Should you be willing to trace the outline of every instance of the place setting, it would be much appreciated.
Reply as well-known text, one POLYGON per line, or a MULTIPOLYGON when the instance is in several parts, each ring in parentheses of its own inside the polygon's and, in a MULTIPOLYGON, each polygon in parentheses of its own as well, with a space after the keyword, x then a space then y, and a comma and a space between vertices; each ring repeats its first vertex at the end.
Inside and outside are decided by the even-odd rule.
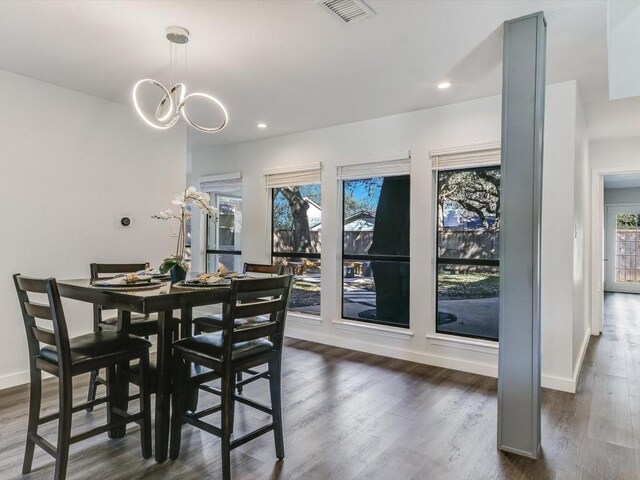
POLYGON ((138 290, 151 290, 159 287, 165 284, 171 277, 157 273, 152 270, 145 270, 140 272, 135 272, 117 275, 112 278, 98 279, 91 282, 91 287, 104 289, 133 291, 138 290))

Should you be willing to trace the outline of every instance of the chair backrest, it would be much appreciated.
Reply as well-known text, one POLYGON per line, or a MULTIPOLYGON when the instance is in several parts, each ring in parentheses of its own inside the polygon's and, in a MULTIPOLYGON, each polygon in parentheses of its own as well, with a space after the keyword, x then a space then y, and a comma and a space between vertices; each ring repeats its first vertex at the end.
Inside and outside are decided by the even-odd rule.
POLYGON ((248 263, 244 263, 243 273, 257 273, 273 275, 283 275, 285 271, 284 265, 257 264, 248 263))
POLYGON ((13 277, 25 325, 30 357, 33 361, 40 351, 40 343, 56 347, 58 355, 58 364, 61 372, 70 367, 71 362, 68 331, 57 285, 55 278, 39 279, 26 277, 16 273, 13 277), (29 293, 45 294, 47 298, 47 304, 33 302, 29 297, 29 293), (53 329, 47 329, 37 325, 35 318, 51 322, 53 329))
POLYGON ((231 349, 233 344, 252 340, 260 338, 269 337, 276 347, 281 347, 283 337, 289 296, 293 280, 293 275, 283 275, 265 278, 235 279, 231 281, 231 297, 229 303, 225 304, 223 310, 223 340, 226 354, 231 355, 231 349), (241 329, 234 329, 235 320, 241 318, 255 317, 256 316, 269 316, 269 321, 256 323, 241 329))
MULTIPOLYGON (((137 272, 137 271, 149 269, 149 262, 142 263, 125 263, 119 264, 113 263, 90 263, 90 271, 91 281, 95 281, 103 276, 113 276, 117 274, 137 272)), ((94 330, 97 330, 99 324, 102 320, 102 311, 109 309, 95 304, 93 306, 94 330)))
POLYGON ((96 280, 102 275, 111 275, 135 272, 149 268, 149 262, 144 262, 142 263, 109 264, 103 263, 91 263, 90 268, 91 280, 96 280))

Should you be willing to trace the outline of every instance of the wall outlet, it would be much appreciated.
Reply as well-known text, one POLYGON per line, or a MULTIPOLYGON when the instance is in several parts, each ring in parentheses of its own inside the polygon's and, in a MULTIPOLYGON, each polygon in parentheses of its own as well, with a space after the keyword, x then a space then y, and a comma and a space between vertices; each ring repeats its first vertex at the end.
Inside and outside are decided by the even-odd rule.
POLYGON ((121 227, 128 227, 132 226, 133 222, 133 220, 131 216, 127 215, 120 215, 118 218, 118 226, 121 227))
POLYGON ((179 228, 178 225, 171 225, 170 230, 170 236, 173 237, 178 237, 179 228))

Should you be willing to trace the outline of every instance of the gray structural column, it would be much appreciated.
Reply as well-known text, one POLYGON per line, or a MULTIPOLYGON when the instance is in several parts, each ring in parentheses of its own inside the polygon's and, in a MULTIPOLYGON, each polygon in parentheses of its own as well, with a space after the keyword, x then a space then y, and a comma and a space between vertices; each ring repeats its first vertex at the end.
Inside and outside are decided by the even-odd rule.
POLYGON ((500 234, 500 299, 498 409, 498 449, 534 458, 538 457, 540 449, 540 250, 543 137, 545 90, 546 24, 543 12, 504 22, 501 191, 500 234))

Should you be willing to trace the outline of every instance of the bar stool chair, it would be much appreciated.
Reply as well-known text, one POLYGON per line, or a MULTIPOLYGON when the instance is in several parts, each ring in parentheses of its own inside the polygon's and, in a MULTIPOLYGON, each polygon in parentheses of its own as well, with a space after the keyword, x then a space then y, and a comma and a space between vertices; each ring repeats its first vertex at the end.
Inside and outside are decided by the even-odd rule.
POLYGON ((231 297, 229 303, 224 306, 222 330, 216 332, 185 338, 174 343, 174 353, 175 369, 170 451, 170 458, 175 460, 179 456, 182 424, 188 423, 221 438, 223 480, 231 480, 231 450, 273 430, 277 459, 285 458, 281 411, 281 357, 288 299, 293 277, 289 275, 269 278, 233 280, 231 284, 231 297), (236 373, 264 364, 268 365, 271 406, 235 394, 236 373), (232 439, 235 401, 257 409, 272 416, 272 422, 240 438, 232 439), (187 397, 195 386, 221 397, 219 405, 196 412, 187 411, 187 397), (257 323, 242 329, 234 328, 235 319, 268 315, 268 321, 257 323), (221 428, 200 420, 204 417, 221 410, 221 428), (191 376, 191 363, 211 370, 191 376), (217 378, 221 378, 221 390, 203 384, 217 378), (238 303, 247 298, 256 299, 249 303, 238 303))
POLYGON ((70 445, 93 436, 109 431, 110 435, 116 429, 132 422, 139 423, 141 430, 141 446, 143 457, 148 459, 152 454, 151 435, 150 400, 148 380, 150 342, 142 338, 120 332, 101 331, 70 338, 56 281, 52 278, 44 279, 34 279, 17 274, 13 276, 26 331, 30 361, 30 399, 26 446, 22 473, 27 475, 31 471, 36 444, 56 459, 54 478, 60 480, 65 479, 70 445), (112 400, 117 393, 115 389, 116 364, 128 361, 139 360, 140 412, 134 415, 111 406, 112 400), (73 377, 101 368, 107 368, 107 396, 73 407, 73 377), (107 402, 107 423, 71 437, 72 414, 81 410, 107 402), (59 412, 40 417, 42 389, 42 370, 58 377, 59 389, 59 412), (38 425, 58 419, 57 447, 38 434, 38 425), (29 293, 45 294, 49 304, 35 303, 29 299, 29 293), (52 330, 43 328, 36 323, 36 318, 52 323, 52 330))
MULTIPOLYGON (((194 335, 222 330, 222 314, 213 314, 198 317, 193 319, 194 335)), ((283 265, 258 264, 244 263, 243 270, 243 274, 256 273, 274 276, 283 275, 285 270, 283 265)), ((246 325, 256 321, 255 317, 250 319, 237 319, 236 328, 241 328, 246 325)))
MULTIPOLYGON (((198 335, 204 332, 213 332, 222 330, 222 314, 213 314, 195 318, 193 321, 194 329, 194 335, 198 335)), ((273 276, 283 275, 285 271, 284 265, 256 264, 248 263, 244 263, 243 270, 244 274, 255 273, 273 276)), ((237 373, 237 378, 236 387, 239 394, 242 394, 244 385, 265 377, 266 379, 268 372, 260 372, 253 370, 244 371, 251 376, 243 381, 243 372, 241 371, 237 373)), ((235 328, 239 329, 248 327, 255 323, 268 321, 268 317, 263 317, 259 316, 250 318, 238 318, 235 322, 235 328)))
MULTIPOLYGON (((113 276, 117 274, 136 272, 141 270, 145 270, 149 268, 149 262, 139 263, 109 264, 103 263, 90 263, 90 269, 91 281, 94 281, 105 276, 113 276)), ((151 336, 157 334, 157 326, 158 318, 157 314, 147 315, 136 313, 131 313, 131 322, 127 333, 134 335, 143 337, 147 339, 151 336)), ((93 320, 94 332, 105 331, 116 331, 118 326, 118 319, 117 312, 113 315, 104 317, 103 312, 111 310, 102 306, 93 304, 93 320)), ((90 402, 95 399, 98 385, 106 385, 106 380, 99 376, 99 371, 92 371, 91 373, 87 397, 87 401, 90 402)), ((93 407, 87 407, 87 412, 91 412, 93 407)))

